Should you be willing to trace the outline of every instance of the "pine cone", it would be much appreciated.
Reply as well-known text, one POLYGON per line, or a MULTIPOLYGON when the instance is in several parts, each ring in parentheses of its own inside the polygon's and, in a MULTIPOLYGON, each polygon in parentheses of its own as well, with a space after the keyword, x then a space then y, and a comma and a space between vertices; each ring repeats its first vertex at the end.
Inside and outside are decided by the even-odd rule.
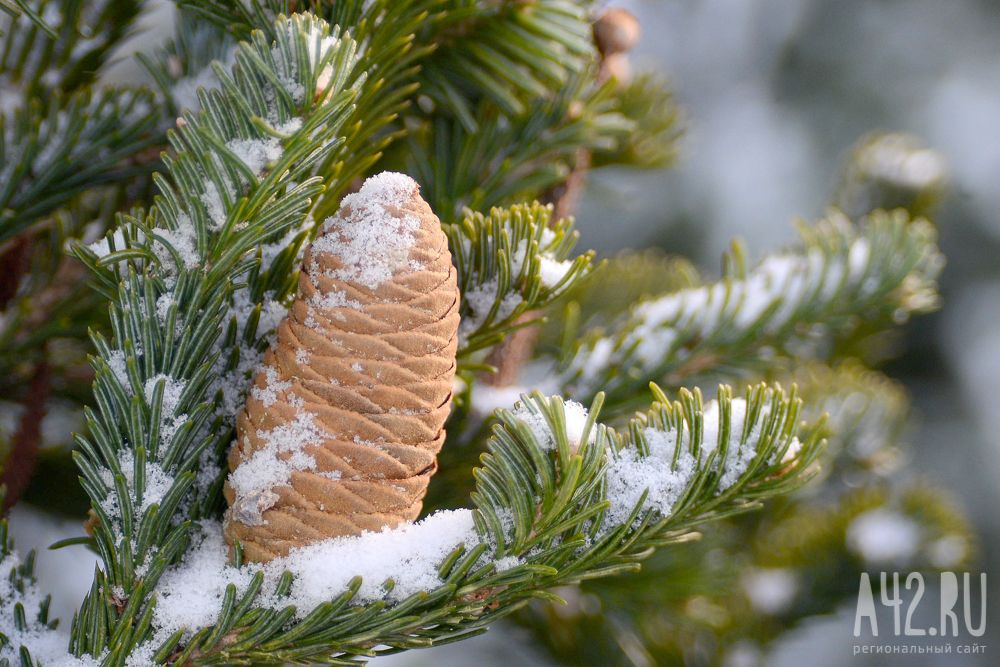
POLYGON ((298 546, 332 537, 391 527, 417 517, 445 435, 443 426, 449 412, 457 346, 459 293, 445 234, 412 178, 385 172, 367 180, 359 192, 345 197, 340 210, 305 254, 298 295, 268 352, 237 422, 237 439, 228 456, 231 473, 224 489, 229 506, 224 534, 230 546, 238 538, 249 561, 267 561, 298 546))
POLYGON ((635 16, 625 9, 619 8, 609 8, 595 22, 593 28, 595 42, 601 54, 605 56, 628 52, 638 43, 640 35, 640 25, 635 16))

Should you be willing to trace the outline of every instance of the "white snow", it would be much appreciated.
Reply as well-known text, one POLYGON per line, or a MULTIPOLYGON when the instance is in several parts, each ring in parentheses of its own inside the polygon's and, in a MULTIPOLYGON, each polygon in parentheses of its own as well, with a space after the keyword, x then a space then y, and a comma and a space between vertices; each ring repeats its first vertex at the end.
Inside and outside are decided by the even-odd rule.
POLYGON ((293 471, 313 470, 316 466, 316 460, 304 451, 307 446, 321 443, 328 436, 315 422, 315 415, 300 409, 294 421, 287 422, 266 431, 258 430, 256 435, 266 443, 242 462, 228 477, 236 496, 232 509, 235 519, 247 525, 259 525, 266 523, 261 514, 277 502, 278 496, 272 491, 275 487, 288 484, 293 471))
MULTIPOLYGON (((215 350, 221 353, 214 370, 214 379, 207 395, 211 396, 218 392, 222 392, 222 402, 218 411, 224 419, 233 424, 238 413, 243 407, 245 395, 250 386, 251 376, 261 364, 264 354, 255 347, 243 343, 243 330, 251 312, 258 305, 251 301, 249 292, 244 287, 234 292, 227 316, 223 322, 226 327, 230 318, 234 318, 239 326, 237 339, 240 350, 238 367, 228 371, 224 369, 229 350, 222 350, 223 340, 221 336, 216 342, 215 350)), ((287 306, 275 300, 273 293, 269 292, 264 295, 256 334, 272 339, 280 323, 287 315, 287 306)))
POLYGON ((540 258, 539 268, 541 281, 542 286, 551 289, 555 288, 563 279, 573 265, 573 260, 557 260, 547 254, 543 254, 540 258))
MULTIPOLYGON (((546 418, 534 401, 526 397, 522 397, 513 410, 513 415, 528 426, 539 446, 544 450, 553 450, 556 446, 556 440, 546 418)), ((581 443, 584 427, 588 417, 588 412, 581 404, 573 401, 564 401, 563 407, 566 424, 566 434, 571 450, 575 451, 581 443)), ((589 440, 593 441, 596 434, 596 429, 592 429, 589 440)))
POLYGON ((35 619, 44 596, 36 586, 25 580, 24 592, 18 590, 7 575, 22 562, 17 552, 14 551, 0 561, 0 572, 5 573, 0 579, 0 632, 10 640, 0 650, 0 659, 6 660, 13 664, 21 664, 19 650, 22 645, 27 647, 35 660, 45 664, 59 665, 61 667, 96 667, 97 661, 90 659, 77 659, 68 653, 68 639, 67 635, 37 623, 35 619), (15 607, 19 602, 24 606, 24 613, 28 626, 25 630, 19 630, 15 623, 15 607))
MULTIPOLYGON (((869 293, 877 281, 876 270, 871 266, 870 245, 866 238, 855 238, 836 253, 828 256, 817 250, 776 255, 766 258, 742 280, 724 280, 710 285, 682 290, 642 302, 633 308, 627 326, 615 337, 594 339, 581 346, 564 375, 564 380, 578 392, 597 390, 596 381, 609 367, 635 367, 645 373, 653 372, 669 359, 681 359, 689 352, 684 346, 696 340, 712 340, 721 343, 745 335, 748 329, 760 327, 769 332, 779 331, 791 320, 796 310, 814 294, 825 300, 837 298, 837 294, 854 292, 869 293)), ((849 222, 841 218, 833 218, 833 224, 848 228, 849 222)))
MULTIPOLYGON (((635 447, 627 447, 618 452, 608 451, 607 497, 612 503, 604 525, 617 526, 624 522, 646 488, 650 491, 643 505, 644 510, 654 510, 661 516, 669 516, 674 505, 697 472, 697 461, 690 451, 691 432, 685 423, 679 432, 674 426, 664 430, 648 426, 643 432, 650 454, 644 457, 635 447), (676 447, 681 448, 676 467, 671 468, 676 447)), ((716 468, 723 467, 723 472, 716 490, 721 493, 735 484, 744 473, 757 454, 755 446, 768 411, 765 405, 743 440, 747 407, 744 398, 733 398, 730 403, 730 428, 726 459, 715 463, 716 468)), ((703 460, 720 446, 720 409, 717 401, 712 400, 703 406, 701 456, 703 460)), ((788 450, 798 452, 798 441, 793 439, 788 450)))
MULTIPOLYGON (((366 180, 359 191, 343 198, 339 213, 325 221, 323 235, 313 243, 312 251, 315 255, 332 254, 340 260, 342 266, 326 273, 339 280, 355 282, 371 289, 377 288, 400 269, 419 270, 421 266, 409 257, 420 222, 416 215, 401 212, 400 207, 417 194, 418 187, 415 181, 406 175, 392 172, 384 172, 366 180)), ((315 273, 321 272, 318 263, 314 260, 310 269, 315 273)))
MULTIPOLYGON (((494 277, 485 282, 477 285, 463 294, 463 300, 470 311, 467 316, 462 317, 459 330, 459 339, 462 344, 473 334, 486 324, 491 310, 499 297, 499 283, 498 278, 494 277)), ((521 294, 515 291, 511 291, 503 296, 491 321, 499 324, 511 317, 523 300, 521 294)))
POLYGON ((608 451, 606 498, 611 502, 603 524, 605 530, 612 530, 625 523, 644 492, 649 491, 642 507, 643 511, 652 510, 664 517, 669 516, 675 503, 690 483, 697 470, 695 459, 688 450, 687 441, 689 437, 687 430, 682 434, 672 430, 668 431, 646 428, 644 433, 649 449, 649 456, 643 456, 635 447, 627 447, 617 452, 608 451), (684 440, 677 461, 676 468, 672 467, 673 456, 679 440, 684 440))
POLYGON ((144 393, 147 401, 151 406, 156 386, 161 382, 165 382, 162 398, 160 418, 160 439, 163 444, 168 443, 187 419, 187 414, 177 414, 177 409, 187 381, 175 379, 163 374, 159 374, 148 379, 144 386, 144 393))
POLYGON ((355 600, 359 602, 383 599, 399 601, 417 592, 434 589, 443 583, 438 575, 438 569, 449 553, 463 543, 470 548, 480 543, 470 510, 438 511, 417 523, 402 525, 394 529, 365 533, 360 536, 335 538, 296 549, 286 557, 271 562, 267 567, 274 576, 288 569, 296 576, 288 602, 296 605, 299 617, 306 615, 319 604, 329 600, 345 590, 351 578, 362 575, 363 583, 355 600), (383 584, 391 578, 395 585, 389 593, 384 590, 383 584))
POLYGON ((103 237, 92 243, 87 246, 98 258, 102 258, 113 252, 109 244, 113 243, 115 251, 125 249, 128 245, 122 229, 115 229, 111 236, 110 243, 108 237, 103 237))
POLYGON ((867 562, 874 563, 904 562, 911 558, 918 550, 921 538, 921 528, 911 519, 895 511, 882 508, 877 508, 858 515, 849 524, 846 533, 847 546, 867 562))
POLYGON ((230 566, 220 523, 209 522, 202 526, 202 537, 187 552, 182 563, 168 570, 157 586, 159 598, 153 617, 156 638, 164 638, 178 630, 192 631, 213 623, 217 619, 226 588, 231 583, 242 593, 247 589, 254 574, 262 570, 265 574, 265 583, 257 604, 273 608, 296 607, 296 618, 302 618, 320 604, 327 602, 345 592, 351 579, 358 575, 364 580, 353 603, 358 604, 379 600, 397 602, 417 592, 433 589, 443 584, 438 574, 439 566, 453 550, 462 544, 471 549, 480 543, 470 510, 438 511, 419 522, 352 537, 338 537, 295 549, 288 556, 277 558, 265 565, 247 564, 240 569, 230 566), (285 570, 296 576, 289 597, 279 599, 274 593, 277 581, 285 570), (391 591, 386 591, 383 585, 390 578, 395 584, 391 591))
MULTIPOLYGON (((137 502, 135 479, 135 460, 133 451, 129 449, 121 449, 118 454, 118 463, 125 481, 136 515, 139 515, 154 504, 160 503, 169 491, 175 478, 166 472, 157 461, 146 460, 144 471, 144 488, 141 503, 137 502)), ((114 490, 114 477, 112 471, 106 467, 99 471, 103 481, 113 491, 102 501, 101 506, 111 518, 121 518, 121 509, 117 494, 114 490)))
MULTIPOLYGON (((765 414, 760 414, 744 444, 743 433, 746 416, 746 401, 741 398, 735 398, 730 401, 730 426, 727 455, 724 472, 719 484, 720 491, 730 488, 746 470, 749 464, 757 454, 753 444, 758 438, 765 414)), ((702 450, 706 455, 719 447, 721 420, 720 408, 718 402, 713 400, 706 404, 703 409, 702 450)))
MULTIPOLYGON (((227 142, 227 148, 235 154, 255 175, 260 176, 267 166, 277 161, 283 153, 282 143, 276 138, 270 137, 258 139, 235 139, 227 142)), ((297 118, 281 129, 285 132, 295 132, 301 125, 301 119, 297 118)))
POLYGON ((157 239, 154 243, 154 252, 169 275, 176 272, 176 266, 173 256, 163 243, 169 243, 185 268, 192 269, 198 266, 202 260, 197 249, 197 232, 193 223, 187 215, 182 214, 177 218, 177 229, 158 228, 155 233, 163 240, 157 239))
POLYGON ((227 212, 220 193, 217 186, 213 181, 206 179, 204 183, 204 190, 201 199, 204 204, 210 220, 210 227, 215 230, 221 229, 225 224, 227 217, 227 212))
POLYGON ((261 388, 254 384, 251 389, 251 395, 262 402, 265 407, 269 407, 277 401, 280 392, 290 390, 292 386, 291 381, 281 380, 277 369, 272 366, 268 365, 262 367, 265 377, 265 387, 261 388))
POLYGON ((123 350, 116 349, 111 351, 109 356, 106 360, 112 372, 126 393, 131 396, 132 390, 131 383, 128 374, 125 353, 123 350))
POLYGON ((228 550, 223 538, 220 524, 212 522, 203 526, 201 531, 192 531, 192 544, 186 552, 181 564, 167 570, 157 585, 157 600, 153 619, 158 639, 167 637, 180 629, 198 629, 217 621, 226 588, 229 584, 234 584, 240 592, 246 591, 255 571, 251 568, 238 569, 228 566, 228 550))
POLYGON ((740 582, 744 592, 755 610, 767 614, 777 614, 786 610, 793 601, 799 589, 799 582, 797 573, 793 570, 784 568, 749 568, 741 577, 740 582))

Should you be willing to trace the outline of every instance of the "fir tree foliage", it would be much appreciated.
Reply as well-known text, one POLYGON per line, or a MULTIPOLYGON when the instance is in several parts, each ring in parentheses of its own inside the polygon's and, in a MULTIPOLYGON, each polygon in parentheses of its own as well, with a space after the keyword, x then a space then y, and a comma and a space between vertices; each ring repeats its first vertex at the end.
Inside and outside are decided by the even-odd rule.
POLYGON ((635 388, 653 379, 675 386, 720 374, 745 374, 788 358, 815 356, 823 349, 813 352, 829 332, 842 335, 860 323, 860 319, 902 322, 912 313, 931 311, 937 304, 935 279, 944 263, 937 249, 935 229, 925 220, 911 220, 903 209, 890 213, 878 211, 855 224, 836 211, 814 226, 801 225, 801 246, 767 258, 748 271, 744 252, 738 243, 724 259, 725 272, 721 282, 677 291, 641 302, 608 328, 589 331, 563 372, 563 384, 572 395, 585 396, 599 389, 608 393, 610 404, 635 393, 635 388))
MULTIPOLYGON (((367 657, 461 640, 537 600, 558 600, 551 589, 636 570, 659 547, 679 548, 706 521, 729 523, 769 498, 788 494, 817 473, 827 428, 816 406, 837 404, 806 381, 808 404, 775 382, 752 384, 742 393, 720 384, 714 401, 683 387, 733 377, 775 376, 787 361, 822 357, 832 338, 850 335, 859 317, 891 323, 933 307, 939 259, 931 226, 900 213, 874 213, 855 223, 838 214, 802 231, 802 243, 749 269, 737 245, 719 282, 705 285, 689 264, 646 259, 658 279, 651 288, 629 287, 637 306, 584 297, 595 253, 573 254, 578 233, 542 201, 592 154, 596 164, 664 165, 672 156, 678 116, 661 82, 643 77, 624 89, 593 82, 597 55, 589 36, 588 7, 560 0, 482 3, 465 0, 422 0, 411 3, 188 0, 177 38, 144 62, 161 92, 89 89, 91 75, 137 14, 140 3, 106 3, 89 12, 71 0, 30 5, 17 1, 18 10, 63 34, 78 59, 60 56, 38 24, 5 41, 3 81, 22 93, 0 125, 0 233, 10 238, 48 218, 89 211, 79 194, 101 185, 123 186, 153 166, 136 155, 163 139, 157 119, 175 116, 150 207, 129 198, 105 238, 73 248, 109 313, 92 331, 93 400, 74 454, 94 517, 86 542, 101 558, 89 593, 73 620, 69 650, 81 664, 355 664, 367 657), (444 223, 462 292, 459 367, 466 384, 488 371, 487 354, 512 331, 539 321, 567 296, 566 336, 550 347, 561 397, 528 392, 472 429, 474 442, 445 456, 483 456, 468 480, 470 508, 432 515, 418 526, 326 546, 361 550, 368 540, 399 538, 462 518, 469 524, 425 562, 424 580, 411 581, 404 566, 372 582, 358 575, 320 601, 302 594, 310 567, 290 558, 270 567, 243 563, 239 546, 210 573, 219 595, 206 591, 198 614, 169 619, 176 582, 200 575, 197 564, 219 533, 226 452, 245 393, 295 290, 301 251, 358 176, 394 166, 413 174, 444 223), (84 16, 100 37, 73 50, 84 16), (57 89, 48 108, 39 104, 40 91, 57 89), (211 19, 215 26, 193 26, 191 16, 211 19), (589 330, 577 345, 574 322, 589 330)), ((31 554, 20 565, 0 527, 7 582, 0 605, 15 621, 0 638, 0 659, 31 665, 57 660, 45 603, 31 584, 31 554)), ((831 410, 847 433, 870 422, 831 410)))

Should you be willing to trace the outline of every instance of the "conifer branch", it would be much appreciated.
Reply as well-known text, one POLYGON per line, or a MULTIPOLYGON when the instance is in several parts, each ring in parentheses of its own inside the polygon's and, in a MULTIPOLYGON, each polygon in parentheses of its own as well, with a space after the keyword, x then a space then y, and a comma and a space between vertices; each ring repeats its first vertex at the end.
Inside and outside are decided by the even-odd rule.
POLYGON ((726 276, 716 284, 683 290, 638 304, 612 328, 590 332, 563 369, 563 384, 573 396, 587 396, 598 390, 607 391, 610 405, 627 401, 644 383, 657 378, 674 387, 719 373, 744 373, 775 365, 784 358, 809 358, 825 331, 842 335, 863 320, 901 322, 912 313, 925 312, 936 307, 935 279, 942 265, 933 227, 924 220, 911 221, 904 211, 876 212, 855 226, 837 212, 813 227, 801 226, 802 246, 771 257, 749 272, 744 267, 743 251, 737 246, 726 259, 726 276))
POLYGON ((222 88, 200 93, 202 112, 185 114, 177 130, 167 134, 175 153, 165 158, 167 174, 155 176, 161 193, 150 211, 121 216, 118 229, 105 240, 76 252, 95 273, 97 287, 111 299, 111 338, 95 333, 96 409, 86 411, 89 436, 77 438, 82 481, 98 519, 93 542, 104 564, 74 625, 72 652, 102 655, 104 664, 119 664, 148 633, 149 594, 165 567, 184 553, 191 525, 187 520, 212 513, 219 503, 222 478, 221 457, 231 438, 233 419, 269 336, 284 313, 283 303, 294 286, 293 266, 307 230, 307 212, 323 186, 309 175, 337 146, 357 90, 347 83, 355 64, 355 42, 330 31, 326 24, 306 15, 281 20, 273 44, 260 32, 239 47, 231 70, 215 67, 222 88))
POLYGON ((148 649, 160 659, 199 664, 278 664, 291 661, 337 664, 398 649, 428 646, 469 636, 553 586, 635 569, 654 547, 686 539, 696 524, 755 508, 761 499, 785 492, 804 481, 821 445, 816 428, 800 430, 798 398, 761 384, 747 390, 745 399, 733 399, 728 387, 720 387, 718 400, 703 406, 699 393, 682 392, 680 401, 670 401, 657 389, 658 403, 619 434, 598 423, 599 399, 589 415, 578 405, 539 395, 525 396, 515 411, 501 411, 476 481, 475 510, 433 515, 417 526, 322 543, 265 566, 225 567, 225 552, 210 526, 200 547, 167 575, 171 586, 160 593, 181 598, 150 618, 164 642, 148 649), (382 552, 373 566, 355 558, 355 569, 382 572, 389 581, 368 581, 340 568, 333 581, 299 583, 320 558, 368 549, 366 540, 394 551, 382 552), (213 591, 189 593, 192 582, 219 568, 226 570, 219 582, 200 580, 213 591), (182 621, 194 617, 216 618, 210 627, 195 627, 182 621), (218 606, 206 615, 199 607, 207 602, 218 606), (431 554, 422 554, 426 541, 437 544, 431 554), (426 572, 413 582, 414 571, 426 572))
POLYGON ((55 93, 46 107, 36 102, 15 110, 12 115, 0 119, 0 242, 11 238, 58 209, 83 191, 96 185, 118 184, 150 170, 150 164, 134 161, 136 154, 153 144, 153 130, 158 114, 150 94, 143 90, 105 89, 97 93, 86 91, 74 94, 65 100, 55 93))
POLYGON ((572 230, 572 218, 551 222, 552 207, 536 204, 491 210, 489 215, 467 211, 462 222, 446 227, 457 271, 462 300, 459 355, 460 364, 482 359, 480 352, 498 343, 511 331, 529 325, 538 319, 523 320, 522 314, 542 309, 587 276, 591 269, 593 251, 568 259, 579 234, 572 230))

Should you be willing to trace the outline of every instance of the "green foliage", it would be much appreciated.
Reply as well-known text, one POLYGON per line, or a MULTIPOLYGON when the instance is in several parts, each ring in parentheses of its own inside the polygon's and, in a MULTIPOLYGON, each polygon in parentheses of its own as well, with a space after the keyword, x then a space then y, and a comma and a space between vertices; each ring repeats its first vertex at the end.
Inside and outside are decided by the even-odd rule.
MULTIPOLYGON (((580 434, 570 435, 563 401, 557 397, 524 396, 521 411, 501 411, 481 467, 476 471, 475 520, 482 541, 457 548, 440 567, 442 587, 408 597, 390 608, 383 602, 352 604, 361 582, 356 578, 344 594, 292 623, 293 608, 253 607, 264 579, 259 575, 242 596, 234 586, 215 626, 197 631, 185 646, 177 635, 156 650, 158 655, 201 664, 278 664, 296 661, 338 665, 355 658, 442 643, 469 636, 533 598, 546 597, 545 588, 633 570, 655 547, 689 539, 694 525, 750 509, 762 498, 787 491, 805 480, 803 473, 821 449, 815 428, 800 450, 785 459, 797 431, 799 403, 793 396, 763 385, 748 389, 744 445, 757 452, 747 469, 726 490, 719 489, 720 475, 735 452, 726 450, 730 430, 730 389, 720 388, 720 437, 707 455, 700 395, 683 393, 680 401, 670 402, 658 391, 659 402, 620 435, 598 423, 599 398, 580 434), (644 506, 645 495, 623 516, 608 519, 605 478, 608 466, 627 449, 647 458, 647 433, 683 434, 673 442, 674 461, 685 453, 699 458, 670 513, 659 513, 644 506), (517 564, 501 570, 496 559, 517 557, 517 564)), ((279 585, 278 601, 292 583, 284 579, 279 585)))
POLYGON ((149 597, 162 570, 183 553, 190 524, 183 519, 209 514, 219 503, 222 470, 220 463, 242 393, 276 322, 261 319, 262 309, 288 297, 294 284, 290 270, 303 239, 310 201, 322 191, 322 183, 308 176, 336 145, 357 90, 346 83, 354 61, 354 41, 334 35, 324 50, 310 52, 329 31, 327 25, 305 15, 288 20, 273 47, 261 33, 239 47, 231 73, 217 69, 223 88, 200 94, 203 112, 185 114, 185 124, 168 136, 176 152, 165 161, 168 176, 156 176, 161 193, 151 211, 122 216, 118 230, 107 239, 107 253, 80 248, 80 256, 96 274, 97 285, 111 300, 112 339, 94 334, 97 411, 87 411, 88 436, 78 438, 78 462, 98 520, 93 542, 105 564, 74 625, 72 648, 75 653, 105 654, 108 665, 121 661, 148 632, 149 597), (121 589, 129 604, 109 623, 108 591, 121 589), (316 94, 320 73, 329 66, 337 74, 316 94), (161 481, 154 497, 145 497, 149 479, 161 481), (276 250, 268 246, 286 237, 288 241, 276 250))
MULTIPOLYGON (((48 37, 55 39, 59 36, 52 27, 48 25, 42 17, 38 15, 33 6, 26 0, 0 0, 0 11, 7 13, 10 18, 18 18, 22 13, 30 19, 37 27, 45 32, 48 37)), ((4 34, 0 31, 0 35, 4 34)))
POLYGON ((725 260, 726 270, 722 281, 702 287, 685 289, 634 305, 628 315, 606 330, 590 331, 564 370, 564 384, 573 395, 585 396, 598 389, 608 392, 610 404, 626 403, 638 388, 653 378, 674 386, 720 375, 758 373, 787 359, 801 359, 822 354, 821 344, 828 335, 843 335, 863 322, 902 322, 912 313, 924 312, 936 307, 935 279, 942 265, 933 227, 924 220, 911 221, 903 210, 891 213, 877 212, 855 225, 836 213, 812 227, 801 226, 802 245, 771 257, 749 272, 739 245, 725 260))
POLYGON ((0 18, 0 33, 6 36, 0 55, 0 82, 12 87, 4 95, 18 95, 23 100, 47 96, 56 91, 68 93, 94 82, 112 50, 125 37, 143 6, 142 0, 97 0, 90 2, 79 0, 41 0, 31 3, 15 0, 18 7, 33 24, 27 25, 15 15, 0 18))
POLYGON ((642 168, 660 168, 670 165, 675 158, 679 136, 680 112, 669 89, 663 81, 653 74, 642 74, 615 92, 618 111, 633 124, 631 130, 613 150, 599 149, 594 152, 592 163, 594 167, 619 164, 642 168))
MULTIPOLYGON (((745 610, 737 567, 773 566, 769 545, 782 545, 789 568, 834 547, 844 556, 844 526, 859 513, 883 503, 948 532, 962 517, 930 491, 844 494, 831 483, 842 470, 880 480, 906 413, 897 389, 853 367, 811 367, 800 376, 806 401, 772 383, 749 386, 741 399, 721 385, 716 402, 704 404, 697 388, 646 405, 649 379, 676 387, 741 376, 781 378, 794 361, 836 356, 862 319, 884 327, 935 305, 934 280, 940 264, 932 228, 898 213, 878 213, 855 225, 837 216, 802 231, 803 243, 747 271, 739 246, 728 256, 722 281, 703 286, 695 269, 681 260, 638 253, 594 267, 592 251, 571 257, 577 238, 570 219, 554 220, 550 202, 570 175, 592 165, 663 166, 673 158, 679 116, 669 93, 654 77, 640 77, 624 88, 597 84, 588 5, 563 0, 368 2, 186 0, 175 40, 142 59, 161 93, 92 87, 108 54, 127 32, 143 3, 0 0, 0 9, 22 11, 34 24, 3 22, 0 81, 6 95, 0 123, 0 243, 30 239, 37 261, 0 306, 0 364, 5 390, 23 385, 24 366, 47 359, 47 347, 92 330, 94 383, 75 459, 96 520, 87 539, 102 563, 72 627, 70 652, 109 666, 129 659, 176 664, 356 664, 361 658, 464 639, 537 599, 557 600, 550 588, 580 583, 640 617, 662 621, 657 605, 681 620, 671 651, 705 630, 694 596, 745 610), (154 623, 166 572, 183 572, 196 530, 218 528, 227 449, 244 394, 294 291, 302 248, 359 177, 387 167, 410 172, 445 225, 462 292, 459 372, 469 387, 487 367, 487 353, 507 336, 564 304, 559 336, 546 335, 542 364, 557 364, 556 385, 593 407, 581 421, 579 405, 535 392, 487 417, 463 405, 448 428, 464 441, 442 453, 444 474, 466 473, 485 447, 479 466, 451 489, 463 505, 470 490, 476 535, 439 563, 441 585, 391 603, 362 597, 360 579, 313 610, 292 608, 292 572, 272 578, 233 555, 250 584, 228 587, 214 624, 162 637, 154 623), (804 508, 840 531, 794 546, 800 497, 784 503, 769 521, 744 514, 769 498, 788 494, 818 472, 824 407, 834 418, 819 504, 804 508), (78 280, 64 290, 57 277, 69 263, 58 251, 115 211, 124 211, 104 239, 72 250, 92 274, 94 291, 85 298, 78 280), (727 570, 687 544, 709 520, 718 525, 705 542, 733 552, 752 544, 727 570), (141 179, 159 165, 148 150, 168 144, 150 206, 141 179), (632 572, 625 589, 593 581, 632 572), (175 129, 163 134, 163 118, 178 118, 175 129), (873 437, 875 456, 857 447, 873 437), (629 420, 626 408, 647 408, 629 420), (849 403, 862 392, 863 410, 849 403), (107 318, 94 306, 108 301, 107 318)), ((25 638, 17 657, 27 666, 50 657, 30 646, 51 624, 31 576, 32 555, 18 565, 1 526, 4 564, 12 570, 0 604, 25 638)), ((725 637, 774 636, 781 626, 730 624, 725 637)), ((61 378, 55 392, 80 392, 61 378)), ((635 631, 646 640, 655 632, 652 623, 635 631)), ((609 623, 635 623, 624 613, 609 623)))
POLYGON ((148 173, 150 165, 139 162, 128 163, 141 151, 152 144, 157 112, 148 93, 141 90, 105 89, 96 94, 86 91, 75 94, 65 101, 55 93, 46 107, 34 101, 27 107, 16 110, 11 117, 0 120, 0 241, 6 240, 23 231, 39 219, 50 214, 84 191, 107 184, 121 183, 139 174, 148 173))
POLYGON ((538 315, 525 315, 543 309, 586 276, 591 270, 593 251, 568 259, 578 237, 571 219, 551 221, 552 207, 536 203, 492 210, 488 215, 467 211, 461 223, 445 226, 458 274, 458 285, 462 294, 459 360, 461 365, 482 356, 476 354, 497 344, 512 331, 537 321, 538 315))
POLYGON ((575 165, 579 149, 611 149, 632 127, 615 108, 612 83, 595 89, 584 77, 575 77, 557 96, 537 101, 528 113, 514 117, 507 116, 493 104, 484 101, 476 108, 475 119, 477 130, 471 134, 456 117, 435 117, 417 124, 406 145, 404 168, 422 183, 429 203, 446 219, 465 207, 480 210, 535 198, 565 180, 575 165))
MULTIPOLYGON (((23 561, 15 554, 13 540, 9 538, 7 519, 0 519, 0 576, 4 577, 0 585, 0 611, 5 619, 4 628, 13 628, 14 632, 9 636, 0 631, 0 652, 8 653, 9 648, 18 654, 21 665, 33 665, 29 649, 25 644, 55 629, 57 621, 50 621, 48 617, 50 598, 40 596, 35 588, 36 582, 34 571, 35 554, 31 551, 23 561)), ((4 655, 0 660, 0 667, 9 667, 12 663, 4 655)))
POLYGON ((829 612, 856 599, 858 571, 885 567, 884 563, 866 561, 852 527, 857 519, 873 511, 920 528, 912 553, 901 552, 893 566, 926 572, 963 567, 973 555, 975 542, 966 519, 945 492, 923 481, 895 484, 889 476, 898 462, 903 426, 910 422, 904 394, 883 376, 851 363, 834 369, 813 365, 794 373, 801 385, 807 419, 828 411, 829 421, 822 430, 832 435, 829 446, 820 454, 817 479, 806 488, 772 503, 767 514, 745 514, 708 526, 702 539, 657 552, 645 562, 641 571, 619 579, 584 581, 579 591, 567 591, 568 606, 556 608, 547 602, 536 602, 514 615, 556 662, 571 665, 592 661, 596 655, 609 664, 626 665, 638 659, 657 665, 694 660, 709 662, 724 660, 728 651, 739 646, 763 653, 768 645, 804 619, 829 612), (760 585, 780 591, 775 598, 760 594, 760 585))

